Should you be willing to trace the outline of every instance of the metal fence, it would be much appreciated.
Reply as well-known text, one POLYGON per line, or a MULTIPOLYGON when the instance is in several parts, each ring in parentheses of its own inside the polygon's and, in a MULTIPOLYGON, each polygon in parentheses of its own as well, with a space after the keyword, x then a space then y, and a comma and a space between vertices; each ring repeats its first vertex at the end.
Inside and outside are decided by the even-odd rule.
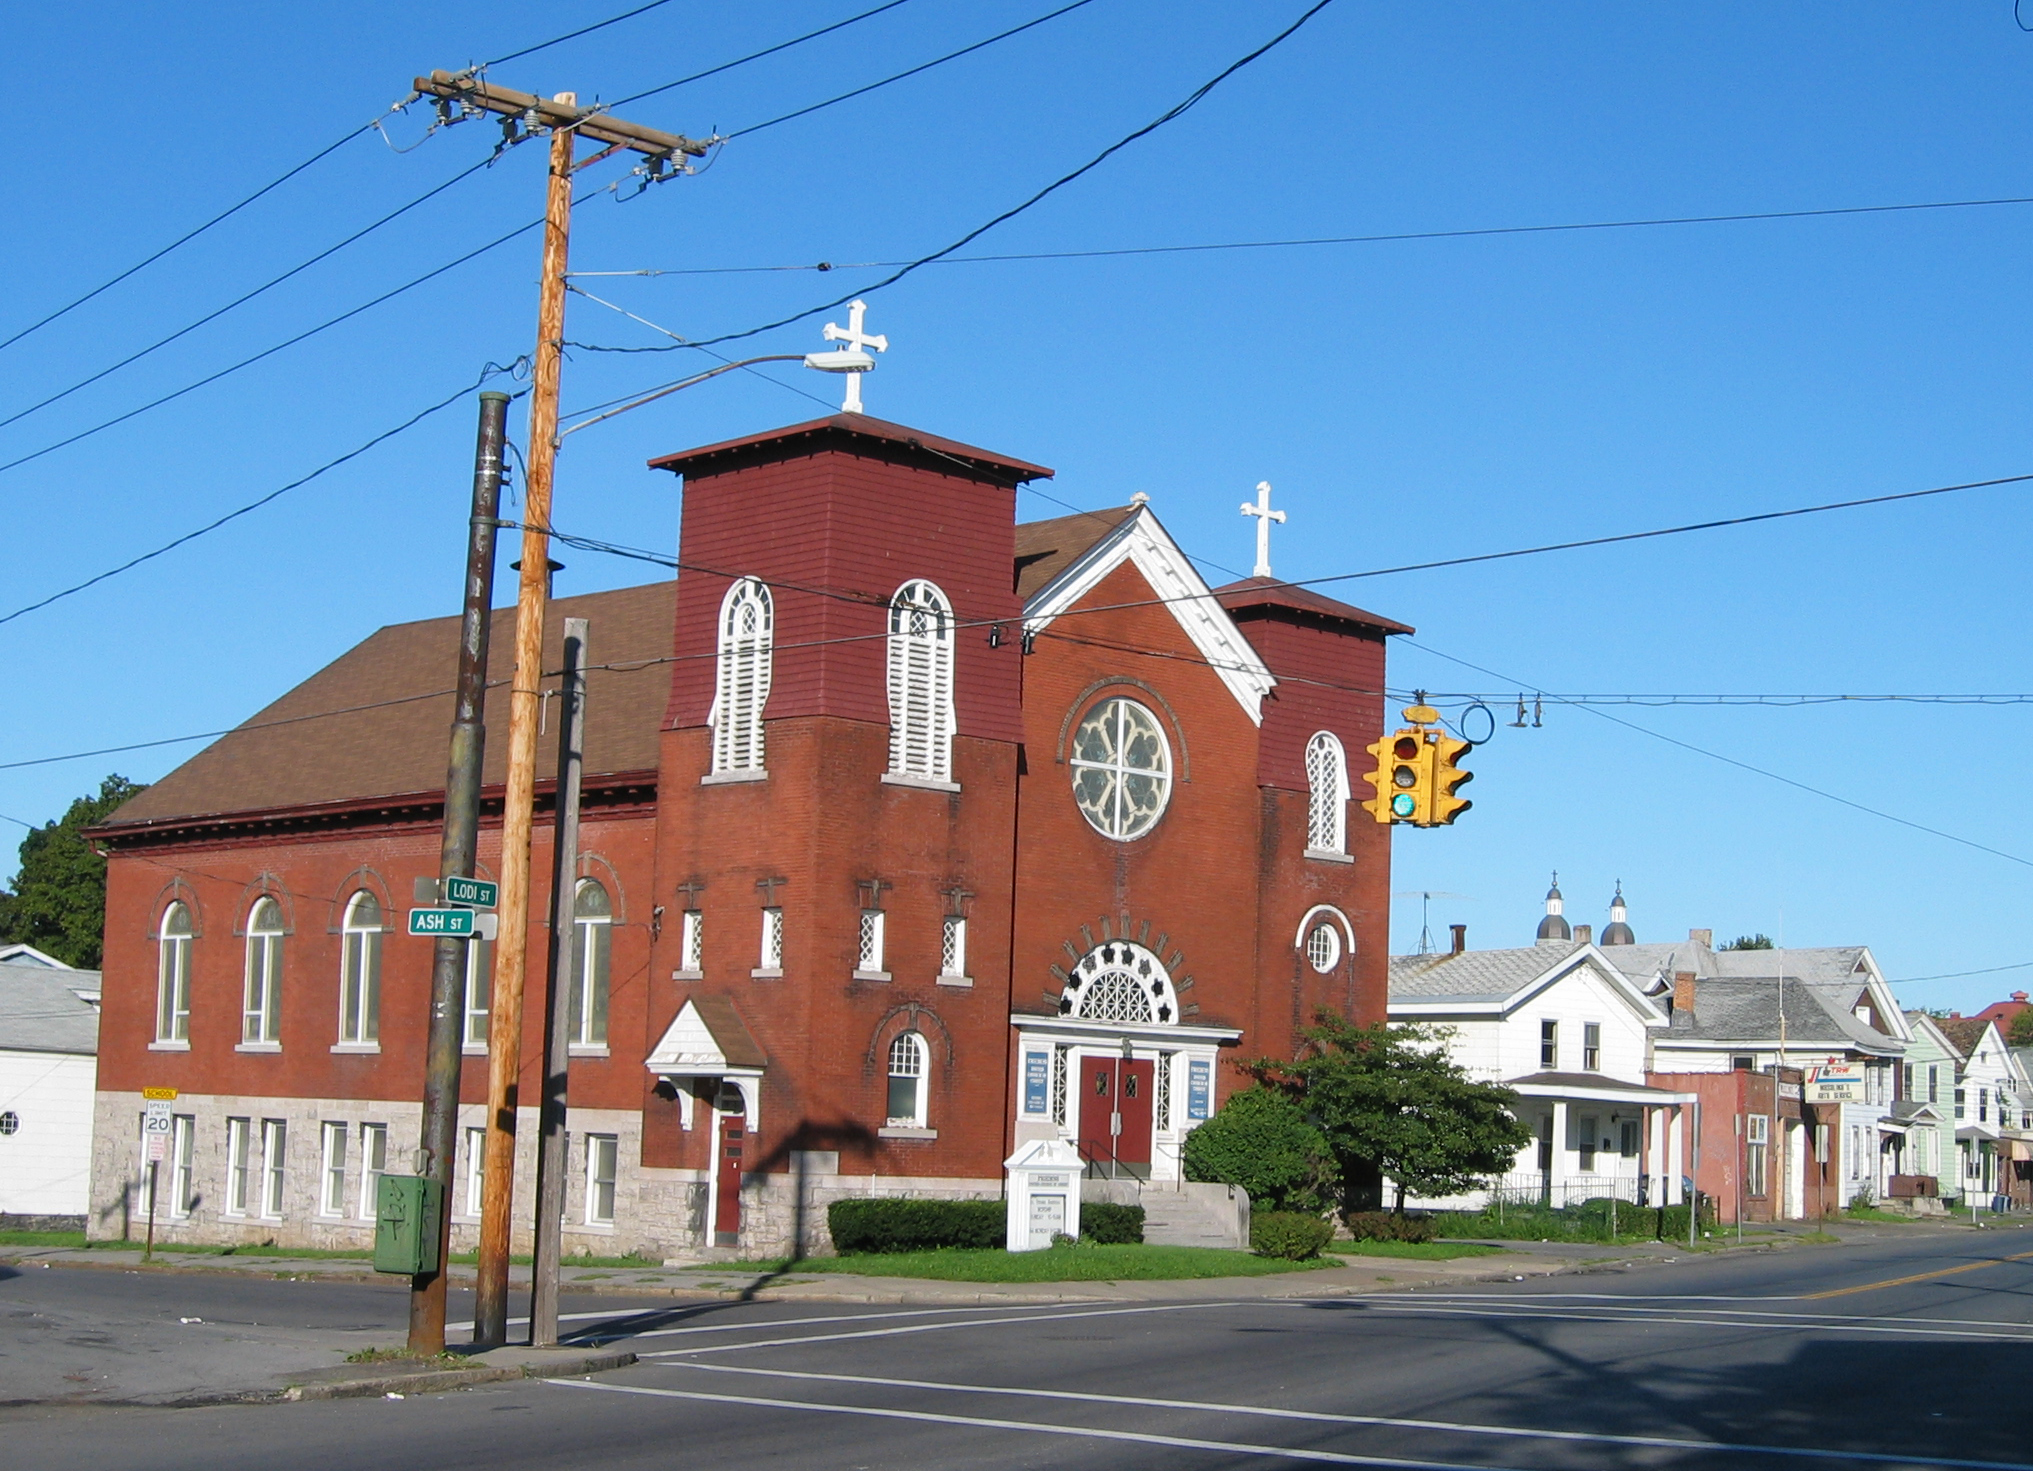
POLYGON ((1659 1203, 1647 1180, 1635 1175, 1571 1175, 1553 1179, 1541 1172, 1512 1173, 1493 1179, 1488 1188, 1488 1210, 1499 1210, 1506 1207, 1548 1206, 1563 1208, 1591 1200, 1608 1198, 1634 1205, 1659 1203))

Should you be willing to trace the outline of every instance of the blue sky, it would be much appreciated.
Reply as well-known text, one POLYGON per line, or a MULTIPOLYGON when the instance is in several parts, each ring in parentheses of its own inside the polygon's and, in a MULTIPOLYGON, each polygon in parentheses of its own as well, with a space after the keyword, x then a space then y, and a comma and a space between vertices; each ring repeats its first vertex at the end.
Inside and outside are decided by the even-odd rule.
MULTIPOLYGON (((1292 518, 1273 548, 1280 576, 1317 576, 2033 471, 2026 429, 2033 206, 1826 219, 932 268, 873 298, 870 321, 894 346, 866 386, 871 412, 1057 466, 1052 496, 1093 507, 1142 491, 1217 582, 1252 555, 1238 503, 1265 477, 1292 518)), ((1050 252, 2033 195, 2025 154, 2033 47, 2006 3, 1939 7, 1382 6, 1343 0, 1194 111, 981 241, 977 251, 1050 252)), ((1680 740, 2028 860, 2027 706, 1579 707, 1548 701, 1542 728, 1500 730, 1475 756, 1474 809, 1450 830, 1397 833, 1395 949, 1416 944, 1423 889, 1435 928, 1464 921, 1476 946, 1527 942, 1553 867, 1576 919, 1598 923, 1620 877, 1640 939, 1761 930, 1794 944, 1869 943, 1895 978, 2031 962, 2024 864, 1879 819, 1669 744, 1680 740)), ((1328 587, 1420 630, 1393 654, 1393 684, 1489 694, 2014 694, 2033 690, 2024 633, 2028 488, 2006 487, 1774 524, 1328 587)), ((377 113, 421 70, 486 60, 628 7, 626 4, 40 6, 14 16, 0 70, 18 117, 0 338, 114 273, 377 113)), ((578 211, 573 264, 587 272, 897 260, 945 245, 1167 107, 1304 8, 1099 0, 1048 25, 865 98, 734 142, 699 176, 578 211)), ((216 534, 0 631, 15 690, 0 760, 21 760, 231 725, 378 626, 454 609, 473 427, 463 404, 216 534)), ((164 541, 336 457, 531 346, 533 233, 253 368, 0 476, 9 529, 5 612, 164 541)), ((208 311, 484 157, 493 130, 476 122, 399 154, 367 136, 148 271, 0 354, 0 418, 208 311)), ((440 265, 540 212, 542 157, 528 146, 333 258, 138 364, 0 430, 0 462, 89 427, 440 265)), ((816 415, 835 382, 784 371, 780 385, 738 373, 572 439, 559 474, 560 527, 668 550, 676 489, 649 456, 816 415)), ((695 135, 734 132, 1043 14, 1048 2, 915 0, 836 35, 630 107, 624 116, 695 135)), ((664 9, 496 69, 503 85, 614 99, 866 9, 816 2, 664 9)), ((613 278, 586 286, 671 330, 699 337, 764 323, 877 278, 851 270, 613 278)), ((152 779, 195 746, 0 771, 0 813, 44 821, 110 770, 152 779)), ((574 354, 567 408, 677 376, 681 357, 574 354)), ((1911 1003, 1970 1008, 2033 979, 2033 968, 1904 987, 1911 1003)), ((598 305, 573 301, 568 336, 618 346, 662 340, 598 305)), ((641 565, 574 552, 561 593, 642 581, 641 565)), ((754 339, 758 353, 816 348, 816 322, 754 339)), ((419 108, 387 128, 405 146, 423 133, 419 108)))

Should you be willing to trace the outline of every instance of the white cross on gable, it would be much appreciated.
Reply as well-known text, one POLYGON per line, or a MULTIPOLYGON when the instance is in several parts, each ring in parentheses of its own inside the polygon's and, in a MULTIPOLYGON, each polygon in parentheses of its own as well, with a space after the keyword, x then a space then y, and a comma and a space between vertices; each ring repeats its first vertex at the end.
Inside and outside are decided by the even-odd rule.
POLYGON ((1256 529, 1257 542, 1256 561, 1252 576, 1268 578, 1272 576, 1269 554, 1270 525, 1273 521, 1283 523, 1288 518, 1285 512, 1271 510, 1270 505, 1271 485, 1266 481, 1257 485, 1258 498, 1254 503, 1246 502, 1241 505, 1241 514, 1258 518, 1256 529))
MULTIPOLYGON (((867 335, 863 329, 866 307, 864 300, 856 299, 849 304, 849 324, 844 330, 831 321, 823 327, 824 340, 848 343, 847 351, 865 353, 869 349, 885 353, 888 345, 886 335, 867 335)), ((861 395, 861 373, 872 369, 872 360, 869 367, 848 372, 843 412, 864 413, 861 395)))

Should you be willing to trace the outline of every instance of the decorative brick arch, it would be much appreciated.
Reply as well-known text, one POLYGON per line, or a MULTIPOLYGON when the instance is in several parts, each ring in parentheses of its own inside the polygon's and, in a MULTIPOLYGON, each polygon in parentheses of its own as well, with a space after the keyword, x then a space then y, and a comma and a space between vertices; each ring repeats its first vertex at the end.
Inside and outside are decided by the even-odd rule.
POLYGON ((234 919, 233 934, 244 939, 247 932, 247 922, 255 904, 262 898, 269 898, 276 902, 282 914, 283 934, 296 933, 296 918, 294 910, 294 896, 274 873, 264 870, 244 887, 234 919))
POLYGON ((1125 675, 1110 675, 1093 682, 1070 702, 1055 744, 1055 765, 1067 764, 1071 734, 1076 720, 1092 706, 1097 696, 1111 689, 1136 691, 1157 706, 1167 727, 1167 734, 1176 756, 1178 769, 1174 779, 1182 783, 1191 781, 1190 755, 1182 723, 1176 711, 1167 698, 1153 686, 1140 679, 1125 675))
POLYGON ((384 876, 370 865, 361 865, 346 876, 335 889, 330 905, 326 929, 328 933, 337 934, 341 932, 349 905, 354 895, 364 889, 373 894, 380 905, 382 913, 382 933, 390 933, 394 931, 393 918, 398 912, 391 887, 384 876))
POLYGON ((180 876, 167 880, 159 890, 150 919, 150 926, 147 938, 150 942, 160 941, 162 920, 172 903, 182 902, 190 913, 193 939, 203 936, 204 930, 203 918, 204 912, 195 887, 180 876))
POLYGON ((1159 1004, 1168 1003, 1175 1009, 1167 1023, 1182 1022, 1199 1013, 1199 1006, 1185 995, 1195 986, 1195 977, 1185 969, 1186 957, 1167 931, 1156 930, 1151 919, 1136 920, 1131 915, 1103 916, 1094 925, 1081 924, 1076 935, 1061 939, 1065 960, 1049 967, 1054 986, 1045 989, 1042 999, 1048 1008, 1063 1015, 1076 1015, 1081 987, 1072 984, 1084 964, 1109 945, 1127 945, 1152 957, 1165 982, 1167 994, 1159 998, 1159 1004))
POLYGON ((599 882, 608 895, 611 908, 612 921, 616 926, 628 923, 626 890, 618 870, 611 861, 599 853, 582 851, 579 857, 574 882, 589 879, 599 882))
POLYGON ((887 1066, 887 1049, 897 1036, 907 1031, 916 1031, 930 1040, 935 1032, 942 1052, 941 1063, 946 1068, 952 1068, 954 1055, 951 1035, 937 1013, 922 1002, 909 1001, 892 1008, 875 1025, 864 1060, 864 1076, 870 1078, 876 1076, 879 1069, 887 1066))

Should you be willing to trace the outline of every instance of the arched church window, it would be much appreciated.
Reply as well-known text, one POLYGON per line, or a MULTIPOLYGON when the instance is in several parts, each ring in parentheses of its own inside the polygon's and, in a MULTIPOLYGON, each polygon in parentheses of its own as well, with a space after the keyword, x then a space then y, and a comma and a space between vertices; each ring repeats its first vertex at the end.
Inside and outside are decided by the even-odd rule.
POLYGON ((158 993, 156 1040, 162 1042, 187 1042, 189 1034, 190 978, 193 938, 193 924, 188 906, 176 900, 167 907, 160 923, 158 993))
POLYGON ((758 579, 748 577, 737 580, 728 590, 720 611, 715 699, 709 721, 713 729, 713 772, 760 771, 765 768, 763 713, 770 693, 773 643, 773 605, 769 589, 758 579))
POLYGON ((926 1114, 927 1050, 922 1033, 906 1031, 895 1038, 890 1045, 888 1067, 887 1124, 893 1127, 924 1127, 926 1114))
POLYGON ((1097 1021, 1137 1024, 1172 1024, 1178 1019, 1178 1001, 1168 973, 1156 954, 1134 942, 1116 941, 1100 945, 1081 958, 1066 977, 1060 1007, 1061 1014, 1097 1021))
POLYGON ((372 1044, 378 1042, 378 1015, 381 972, 382 912, 377 898, 367 890, 357 891, 347 905, 342 930, 339 1042, 343 1044, 372 1044))
POLYGON ((1140 703, 1120 696, 1103 700, 1080 723, 1074 734, 1070 762, 1074 795, 1082 813, 1095 828, 1111 838, 1127 841, 1147 833, 1164 813, 1171 783, 1168 744, 1155 715, 1140 703))
POLYGON ((243 1044, 272 1044, 279 1039, 279 995, 285 927, 281 907, 273 897, 262 896, 252 905, 246 927, 243 1003, 243 1044))
POLYGON ((954 726, 953 617, 950 601, 931 581, 919 579, 905 583, 893 597, 890 609, 888 643, 888 695, 891 723, 890 772, 940 781, 950 781, 951 749, 954 726))
POLYGON ((1349 796, 1349 784, 1344 750, 1339 738, 1323 730, 1312 737, 1306 749, 1306 770, 1309 788, 1308 850, 1339 854, 1346 852, 1346 813, 1349 796))
POLYGON ((570 963, 569 1017, 570 1025, 569 1046, 605 1046, 608 1036, 612 904, 606 889, 595 880, 581 880, 576 889, 570 963))

